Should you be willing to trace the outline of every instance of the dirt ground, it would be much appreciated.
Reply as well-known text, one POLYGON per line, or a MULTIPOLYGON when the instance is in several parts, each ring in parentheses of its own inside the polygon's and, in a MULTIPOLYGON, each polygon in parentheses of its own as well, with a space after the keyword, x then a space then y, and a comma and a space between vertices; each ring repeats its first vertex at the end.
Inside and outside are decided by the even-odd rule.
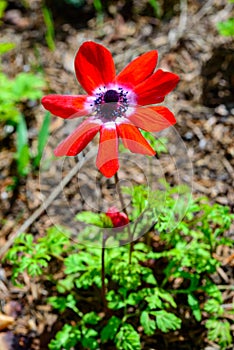
MULTIPOLYGON (((194 196, 206 195, 212 203, 216 202, 233 208, 234 200, 234 144, 233 140, 234 112, 234 46, 233 39, 219 35, 216 27, 217 23, 230 17, 233 6, 225 0, 165 1, 163 7, 164 15, 161 20, 154 16, 146 1, 133 1, 134 6, 130 6, 127 1, 116 1, 114 5, 107 7, 107 12, 103 18, 96 18, 91 4, 75 10, 68 6, 58 9, 52 1, 48 3, 51 7, 54 20, 55 34, 55 51, 49 50, 45 42, 46 27, 44 23, 42 11, 42 0, 31 0, 25 8, 20 1, 9 1, 0 29, 2 42, 16 42, 16 48, 3 56, 2 70, 11 77, 22 71, 35 70, 42 70, 47 83, 44 93, 78 94, 82 91, 74 76, 73 64, 74 56, 80 45, 87 40, 93 40, 103 44, 112 52, 118 72, 137 55, 156 48, 159 53, 159 67, 173 72, 179 75, 181 80, 177 88, 166 99, 165 105, 171 109, 177 118, 175 129, 165 134, 169 138, 170 154, 162 157, 161 164, 164 176, 173 184, 177 184, 174 167, 170 162, 170 157, 174 156, 178 168, 182 159, 189 163, 188 167, 183 166, 181 181, 189 184, 194 196)), ((51 225, 51 216, 53 216, 53 223, 60 223, 60 218, 64 213, 61 208, 61 199, 59 191, 53 202, 54 215, 47 215, 42 206, 42 197, 47 199, 57 186, 56 166, 52 166, 43 178, 48 181, 44 185, 39 183, 39 173, 30 174, 25 178, 20 180, 19 186, 11 191, 6 191, 16 175, 14 154, 15 150, 15 134, 8 135, 2 125, 0 133, 0 164, 1 176, 0 189, 1 193, 0 200, 1 211, 0 218, 0 258, 4 254, 18 233, 23 230, 40 236, 51 225)), ((13 286, 10 281, 11 272, 9 267, 0 266, 0 298, 8 315, 20 316, 19 321, 8 330, 0 330, 0 350, 47 349, 48 339, 57 331, 53 326, 56 319, 49 306, 44 305, 39 283, 31 283, 25 275, 25 287, 21 289, 13 286)), ((37 130, 41 127, 45 112, 39 102, 33 105, 26 103, 21 107, 26 118, 32 150, 36 147, 37 130)), ((51 136, 47 148, 49 152, 74 126, 54 116, 50 128, 51 136)), ((76 181, 72 176, 64 193, 71 203, 76 203, 76 210, 89 208, 92 198, 84 203, 77 196, 76 181)), ((97 175, 92 167, 88 167, 81 178, 81 187, 85 196, 87 183, 90 190, 95 190, 94 179, 97 175)), ((202 330, 193 329, 189 336, 190 342, 181 341, 179 349, 204 349, 191 340, 202 334, 202 330)), ((232 285, 234 276, 221 269, 219 280, 232 285)), ((110 189, 113 183, 109 180, 102 184, 105 199, 111 199, 110 189)), ((65 177, 75 164, 75 160, 71 160, 62 167, 65 177)), ((136 181, 140 183, 144 178, 139 171, 136 181)), ((127 179, 131 176, 125 168, 122 175, 127 179)), ((225 259, 227 253, 221 251, 219 259, 225 259)), ((217 349, 207 343, 206 350, 217 349)))

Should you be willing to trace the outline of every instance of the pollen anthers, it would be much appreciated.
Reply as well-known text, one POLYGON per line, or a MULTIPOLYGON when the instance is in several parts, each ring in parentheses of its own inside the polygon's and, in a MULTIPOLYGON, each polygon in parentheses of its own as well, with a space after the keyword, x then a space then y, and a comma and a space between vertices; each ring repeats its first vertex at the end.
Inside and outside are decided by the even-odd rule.
POLYGON ((130 92, 122 87, 114 86, 106 87, 105 85, 104 87, 100 87, 95 91, 92 99, 92 103, 90 103, 90 107, 92 107, 93 111, 98 117, 109 121, 124 116, 128 109, 129 103, 131 99, 128 98, 130 92))

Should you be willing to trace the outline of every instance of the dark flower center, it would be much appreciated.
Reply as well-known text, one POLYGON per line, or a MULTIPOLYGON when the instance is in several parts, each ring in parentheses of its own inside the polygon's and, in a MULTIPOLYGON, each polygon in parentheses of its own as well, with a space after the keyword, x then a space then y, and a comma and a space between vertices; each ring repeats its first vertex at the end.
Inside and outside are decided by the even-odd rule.
POLYGON ((117 102, 119 101, 119 93, 117 91, 113 90, 110 90, 106 91, 103 97, 103 98, 106 103, 117 102))
POLYGON ((122 87, 118 87, 116 90, 112 89, 107 90, 105 86, 103 88, 99 88, 99 90, 96 94, 96 98, 94 101, 94 105, 91 104, 91 106, 95 106, 95 111, 98 117, 103 119, 105 121, 114 121, 116 118, 124 116, 128 108, 128 100, 127 96, 129 91, 125 91, 122 87))

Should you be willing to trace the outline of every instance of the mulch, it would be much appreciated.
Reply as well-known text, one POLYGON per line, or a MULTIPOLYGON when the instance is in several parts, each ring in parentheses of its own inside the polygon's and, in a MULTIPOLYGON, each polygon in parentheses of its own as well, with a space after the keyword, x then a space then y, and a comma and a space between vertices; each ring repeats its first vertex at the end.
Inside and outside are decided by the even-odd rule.
MULTIPOLYGON (((176 7, 175 14, 172 18, 161 21, 147 14, 136 15, 126 18, 121 11, 111 16, 105 16, 103 21, 97 21, 89 9, 85 9, 85 14, 68 12, 64 14, 65 18, 54 11, 55 27, 55 51, 50 51, 46 45, 41 0, 30 2, 29 7, 25 9, 16 1, 11 1, 1 24, 1 41, 15 42, 17 47, 2 57, 2 70, 11 77, 22 71, 33 69, 42 70, 47 83, 45 93, 77 94, 83 93, 74 76, 73 63, 75 52, 85 40, 94 40, 103 44, 112 52, 118 72, 137 55, 156 48, 159 52, 159 67, 170 70, 180 76, 181 80, 176 90, 167 97, 165 103, 174 113, 178 121, 174 129, 156 135, 168 137, 169 154, 163 154, 159 161, 155 181, 163 175, 172 185, 186 182, 195 197, 206 195, 212 203, 219 203, 233 208, 234 202, 234 145, 233 141, 234 111, 234 43, 230 38, 219 36, 215 24, 230 17, 231 5, 224 0, 217 0, 181 2, 181 11, 176 7), (181 169, 180 177, 176 176, 176 169, 181 169)), ((59 183, 61 173, 64 178, 75 165, 77 160, 70 159, 61 164, 52 159, 47 167, 41 166, 40 172, 29 174, 26 178, 20 179, 17 187, 12 186, 17 176, 14 156, 15 148, 15 133, 8 134, 6 128, 2 127, 0 133, 1 148, 0 159, 1 180, 0 187, 1 224, 0 239, 0 251, 4 252, 8 242, 12 242, 17 232, 50 195, 59 183)), ((0 297, 4 314, 14 319, 8 326, 0 331, 0 349, 47 349, 48 340, 54 335, 58 326, 57 316, 45 302, 48 292, 45 281, 31 280, 24 274, 24 288, 14 287, 10 282, 11 270, 10 266, 0 265, 0 297)), ((27 232, 33 233, 36 237, 41 235, 53 224, 64 224, 69 226, 71 215, 80 210, 105 210, 109 204, 115 202, 114 182, 110 179, 101 179, 93 165, 94 159, 92 155, 83 168, 77 183, 77 177, 73 176, 68 182, 63 192, 59 191, 57 196, 48 207, 48 211, 43 210, 27 227, 27 232)), ((32 152, 36 149, 37 132, 42 124, 45 112, 39 103, 32 106, 28 103, 24 103, 21 108, 26 118, 32 152)), ((44 157, 51 157, 53 148, 74 128, 74 122, 53 118, 50 127, 51 134, 44 157)), ((233 267, 233 251, 229 249, 217 251, 217 255, 222 263, 217 275, 217 284, 233 285, 233 273, 226 269, 228 258, 232 257, 228 264, 233 267)), ((123 165, 120 175, 127 181, 133 181, 138 184, 145 182, 144 169, 139 169, 138 164, 141 160, 131 156, 133 167, 131 171, 123 165)), ((191 340, 203 335, 204 330, 194 328, 189 334, 174 334, 179 349, 201 349, 201 344, 191 344, 191 340)), ((226 289, 223 294, 229 301, 233 296, 233 291, 226 289)), ((149 348, 158 349, 153 340, 149 348)), ((215 349, 212 344, 206 343, 207 349, 215 349)), ((170 339, 164 348, 171 348, 170 339)), ((91 146, 84 154, 88 155, 92 150, 91 146)))

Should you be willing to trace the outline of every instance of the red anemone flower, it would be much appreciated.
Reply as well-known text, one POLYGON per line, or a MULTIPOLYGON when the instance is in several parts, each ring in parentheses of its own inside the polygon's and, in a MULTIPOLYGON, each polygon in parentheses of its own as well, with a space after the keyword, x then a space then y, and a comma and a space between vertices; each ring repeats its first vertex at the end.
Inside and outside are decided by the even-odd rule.
POLYGON ((114 63, 111 53, 103 46, 91 41, 82 44, 75 57, 75 70, 77 79, 86 91, 87 95, 49 95, 42 98, 42 105, 53 114, 65 119, 74 118, 89 115, 67 138, 58 145, 54 152, 56 156, 74 156, 81 152, 99 131, 100 137, 98 153, 96 163, 97 167, 105 177, 111 177, 116 173, 119 167, 118 156, 118 138, 122 139, 123 145, 132 152, 152 156, 156 153, 139 131, 139 128, 151 132, 160 131, 176 123, 174 115, 165 106, 149 106, 163 101, 165 97, 178 83, 179 77, 175 74, 158 69, 154 72, 157 62, 158 54, 156 50, 150 51, 136 58, 130 63, 116 76, 114 63))
POLYGON ((128 224, 129 223, 129 219, 127 215, 125 213, 121 212, 120 213, 116 207, 111 207, 106 213, 106 214, 111 220, 114 228, 116 228, 124 226, 128 224))

